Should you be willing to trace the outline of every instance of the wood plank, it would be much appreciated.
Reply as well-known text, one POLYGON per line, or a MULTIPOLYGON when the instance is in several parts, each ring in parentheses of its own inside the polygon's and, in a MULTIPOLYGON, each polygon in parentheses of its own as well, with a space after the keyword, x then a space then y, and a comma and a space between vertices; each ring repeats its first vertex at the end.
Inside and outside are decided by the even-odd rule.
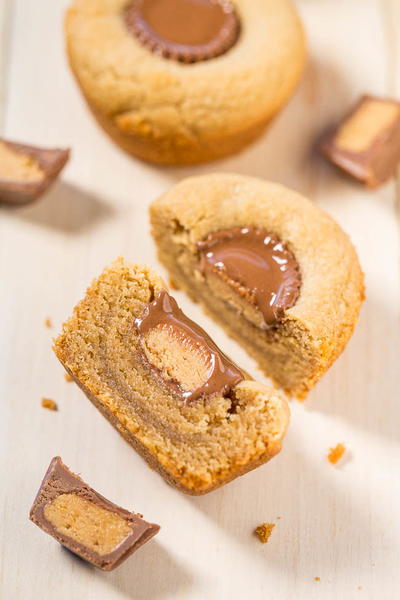
MULTIPOLYGON (((93 122, 68 71, 63 50, 62 19, 68 0, 51 0, 39 11, 37 0, 14 0, 10 54, 1 80, 7 82, 4 132, 14 138, 40 144, 72 146, 74 155, 59 184, 36 205, 16 211, 0 211, 0 430, 1 477, 0 492, 1 519, 0 598, 22 600, 29 598, 85 599, 186 600, 222 599, 327 600, 362 598, 392 600, 400 585, 399 442, 400 404, 399 400, 400 286, 399 266, 400 214, 393 182, 372 193, 342 177, 311 151, 319 134, 363 91, 400 96, 400 5, 398 0, 299 0, 298 5, 307 28, 311 59, 306 75, 295 96, 262 139, 240 155, 215 164, 192 168, 160 169, 131 160, 113 146, 93 122), (150 238, 147 212, 150 201, 184 176, 217 170, 234 171, 278 181, 305 193, 337 219, 352 236, 366 274, 367 298, 355 335, 342 356, 304 404, 292 403, 292 424, 283 452, 274 461, 204 498, 188 498, 171 489, 125 444, 72 383, 66 383, 61 369, 51 351, 51 339, 92 278, 117 255, 158 266, 150 238), (162 523, 161 534, 115 573, 100 573, 82 564, 28 522, 27 513, 51 456, 58 455, 100 492, 123 506, 143 512, 146 518, 162 523), (329 447, 343 441, 350 450, 342 466, 332 467, 325 458, 329 447), (260 545, 251 530, 262 521, 276 522, 269 544, 260 545), (40 407, 40 396, 54 397, 61 409, 55 414, 40 407), (44 327, 44 318, 51 317, 54 329, 44 327)), ((254 363, 182 294, 177 294, 180 303, 190 316, 200 321, 228 353, 259 379, 254 363)), ((4 2, 0 6, 0 31, 11 31, 4 2)), ((0 48, 8 47, 3 34, 0 48)))
POLYGON ((10 61, 9 57, 10 37, 12 26, 12 5, 10 0, 2 0, 0 7, 0 132, 2 129, 4 118, 4 113, 6 105, 6 97, 7 85, 8 69, 10 61))

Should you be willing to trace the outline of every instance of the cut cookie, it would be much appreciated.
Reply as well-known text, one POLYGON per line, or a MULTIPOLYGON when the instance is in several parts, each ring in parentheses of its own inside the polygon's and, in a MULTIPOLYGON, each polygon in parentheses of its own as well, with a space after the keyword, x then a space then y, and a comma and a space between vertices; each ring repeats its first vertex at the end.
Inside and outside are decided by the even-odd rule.
POLYGON ((124 150, 145 160, 162 164, 190 164, 216 159, 238 151, 256 138, 292 93, 303 72, 305 61, 305 41, 302 27, 291 1, 285 0, 74 0, 67 13, 65 25, 67 48, 71 68, 90 107, 101 125, 124 150))
POLYGON ((363 276, 356 253, 347 235, 330 217, 304 197, 279 185, 244 176, 217 174, 186 179, 153 203, 150 210, 153 232, 161 262, 166 266, 175 285, 185 290, 194 301, 198 301, 257 361, 262 370, 291 395, 303 398, 342 351, 353 331, 364 294, 363 276))
POLYGON ((44 531, 52 536, 60 543, 83 559, 108 572, 117 567, 141 546, 157 534, 160 528, 158 525, 144 521, 142 515, 130 512, 114 504, 99 494, 89 486, 77 475, 69 470, 59 457, 54 457, 51 462, 30 511, 30 519, 44 531))
POLYGON ((21 205, 33 201, 44 193, 53 182, 68 161, 69 149, 48 149, 25 145, 0 139, 0 204, 21 205))
POLYGON ((65 323, 62 333, 55 342, 55 352, 62 363, 94 404, 124 437, 169 483, 190 494, 203 494, 262 464, 279 452, 289 419, 288 405, 284 395, 272 387, 258 384, 226 357, 202 329, 184 315, 168 292, 162 279, 147 267, 129 264, 120 259, 106 269, 88 290, 85 298, 76 306, 73 316, 65 323))

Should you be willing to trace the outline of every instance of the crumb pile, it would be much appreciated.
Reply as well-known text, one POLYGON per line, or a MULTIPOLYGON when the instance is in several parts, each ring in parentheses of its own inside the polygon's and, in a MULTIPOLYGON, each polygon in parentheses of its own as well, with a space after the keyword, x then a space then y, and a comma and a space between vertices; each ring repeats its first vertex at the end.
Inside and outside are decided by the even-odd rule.
POLYGON ((272 532, 275 527, 275 524, 271 523, 264 523, 256 527, 254 534, 259 538, 259 539, 262 543, 266 543, 268 542, 272 532))
POLYGON ((330 463, 333 464, 337 464, 339 461, 343 456, 346 450, 346 446, 342 443, 338 443, 335 447, 330 448, 330 450, 327 457, 330 463))
POLYGON ((41 400, 41 405, 42 407, 52 411, 56 411, 58 410, 58 406, 56 402, 52 399, 43 397, 41 400))

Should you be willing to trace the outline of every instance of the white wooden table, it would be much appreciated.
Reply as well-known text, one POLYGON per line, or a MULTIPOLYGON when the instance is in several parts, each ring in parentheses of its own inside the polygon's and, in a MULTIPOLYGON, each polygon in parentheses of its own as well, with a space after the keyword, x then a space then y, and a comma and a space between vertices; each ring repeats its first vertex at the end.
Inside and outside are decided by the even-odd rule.
MULTIPOLYGON (((394 182, 373 193, 341 177, 311 151, 317 135, 363 91, 400 96, 400 0, 298 0, 308 33, 311 59, 299 91, 261 140, 239 156, 216 164, 193 168, 164 169, 142 164, 119 152, 93 122, 68 70, 63 49, 62 20, 67 0, 0 0, 0 125, 4 136, 40 145, 71 146, 74 154, 59 183, 36 205, 18 210, 0 210, 0 445, 2 461, 0 474, 1 600, 123 600, 222 600, 397 599, 400 594, 400 370, 399 208, 394 182), (51 348, 51 340, 92 278, 117 255, 158 266, 148 227, 147 209, 151 200, 183 177, 216 170, 240 172, 275 180, 305 193, 335 217, 352 236, 366 274, 367 298, 356 333, 342 356, 304 404, 292 402, 292 424, 282 453, 270 463, 206 497, 188 498, 168 486, 136 454, 90 404, 75 385, 67 382, 51 348), (28 512, 47 465, 53 455, 59 455, 100 492, 122 506, 135 509, 163 526, 159 536, 113 573, 105 574, 81 563, 28 521, 28 512), (334 467, 325 459, 329 447, 343 441, 349 450, 341 466, 334 467), (269 543, 262 546, 252 534, 254 527, 264 521, 277 523, 269 543), (53 397, 60 405, 57 414, 40 407, 41 396, 53 397), (53 330, 44 327, 46 316, 53 320, 53 330)), ((205 325, 221 347, 258 378, 260 374, 242 350, 181 294, 176 294, 183 308, 205 325)))

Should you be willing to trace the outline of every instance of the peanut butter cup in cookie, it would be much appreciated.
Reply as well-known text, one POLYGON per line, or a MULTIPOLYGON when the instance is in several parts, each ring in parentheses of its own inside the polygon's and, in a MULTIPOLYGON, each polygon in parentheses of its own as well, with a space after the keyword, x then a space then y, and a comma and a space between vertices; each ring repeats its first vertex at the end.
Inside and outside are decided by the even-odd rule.
POLYGON ((262 385, 254 381, 221 351, 203 329, 184 314, 170 295, 163 280, 147 267, 129 264, 119 259, 104 271, 88 290, 86 296, 77 306, 55 343, 55 352, 62 363, 94 404, 132 446, 171 484, 188 494, 203 494, 262 464, 279 452, 289 419, 288 407, 285 395, 271 385, 262 385))
POLYGON ((356 323, 364 292, 363 277, 355 250, 346 234, 330 217, 304 197, 279 185, 244 176, 217 174, 186 179, 151 205, 151 220, 160 260, 167 268, 175 285, 185 290, 193 300, 198 301, 258 362, 260 367, 291 395, 303 398, 343 350, 356 323))
POLYGON ((188 63, 192 63, 213 58, 225 53, 228 49, 234 45, 239 35, 240 23, 232 5, 229 0, 133 0, 126 10, 125 17, 128 28, 135 34, 142 43, 152 51, 164 57, 188 63))
POLYGON ((200 255, 200 269, 203 275, 217 275, 240 295, 257 307, 265 323, 260 326, 271 326, 283 318, 285 309, 292 307, 295 303, 299 295, 301 280, 298 265, 292 253, 273 234, 269 234, 266 230, 251 226, 249 227, 235 227, 231 229, 214 232, 208 235, 206 240, 198 243, 200 255))
POLYGON ((290 0, 74 0, 66 16, 66 41, 71 67, 90 106, 101 125, 122 148, 142 159, 161 164, 189 164, 215 159, 236 152, 257 137, 268 122, 290 96, 303 71, 305 59, 305 47, 303 30, 290 0))

